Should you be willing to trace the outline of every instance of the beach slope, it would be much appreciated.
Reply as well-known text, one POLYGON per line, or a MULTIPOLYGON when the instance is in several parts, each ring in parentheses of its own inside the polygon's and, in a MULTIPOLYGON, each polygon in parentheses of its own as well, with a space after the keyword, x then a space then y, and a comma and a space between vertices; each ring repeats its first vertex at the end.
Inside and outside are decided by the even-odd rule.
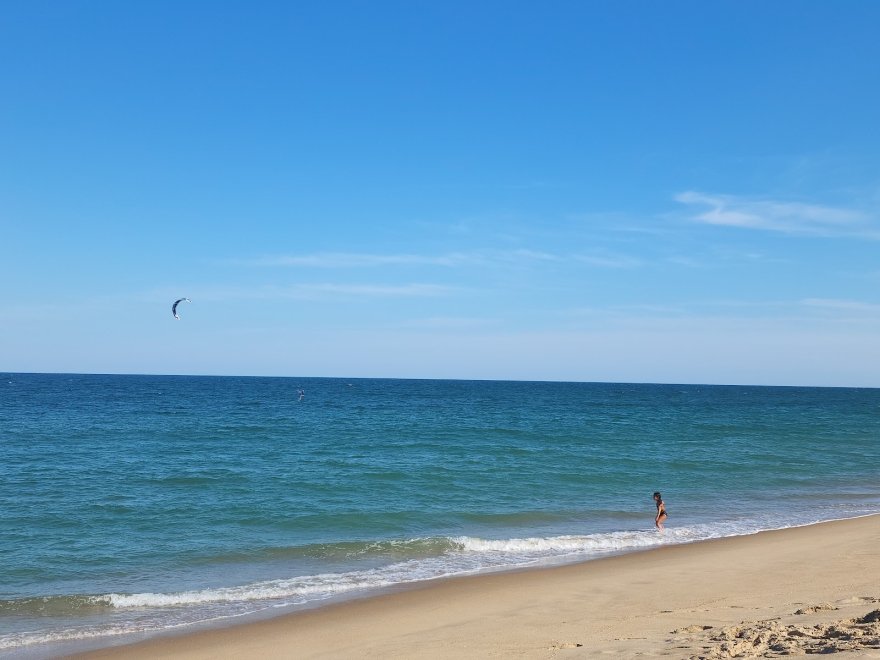
POLYGON ((101 650, 79 657, 98 658, 498 658, 633 657, 641 655, 680 658, 763 657, 849 651, 848 657, 880 657, 880 515, 750 535, 674 546, 554 568, 437 581, 415 588, 248 624, 101 650))

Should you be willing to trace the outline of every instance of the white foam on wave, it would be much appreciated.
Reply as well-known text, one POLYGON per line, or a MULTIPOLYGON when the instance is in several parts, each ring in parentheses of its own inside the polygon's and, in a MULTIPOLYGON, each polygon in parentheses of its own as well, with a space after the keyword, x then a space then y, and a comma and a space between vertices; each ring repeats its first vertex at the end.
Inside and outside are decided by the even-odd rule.
POLYGON ((453 540, 462 546, 465 551, 481 553, 510 554, 533 554, 537 557, 556 554, 616 552, 656 546, 664 541, 654 532, 616 532, 599 535, 567 535, 551 537, 538 537, 503 539, 498 540, 469 537, 459 537, 453 540))
POLYGON ((377 575, 370 575, 370 571, 313 575, 290 579, 265 581, 240 586, 169 593, 108 594, 100 599, 106 599, 114 608, 177 607, 213 603, 257 601, 268 601, 280 599, 295 599, 294 603, 307 600, 311 597, 324 598, 356 590, 378 588, 392 584, 377 575))
POLYGON ((493 539, 464 536, 446 538, 447 552, 438 556, 413 558, 366 570, 298 576, 293 578, 264 581, 238 586, 168 593, 106 594, 97 598, 115 608, 162 608, 192 606, 210 603, 239 603, 253 601, 277 601, 283 605, 295 605, 353 592, 378 589, 394 585, 481 572, 518 568, 554 560, 589 559, 608 554, 638 550, 670 543, 681 543, 712 536, 689 530, 670 530, 665 534, 645 530, 586 535, 493 539))

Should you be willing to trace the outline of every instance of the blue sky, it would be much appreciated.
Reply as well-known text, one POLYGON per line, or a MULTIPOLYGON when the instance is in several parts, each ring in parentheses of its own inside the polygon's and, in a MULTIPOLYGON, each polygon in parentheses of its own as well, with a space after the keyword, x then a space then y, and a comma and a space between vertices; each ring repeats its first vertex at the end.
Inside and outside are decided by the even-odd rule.
POLYGON ((113 2, 5 2, 0 27, 0 261, 0 370, 14 371, 408 377, 880 386, 880 39, 880 2, 684 2, 113 2), (169 304, 182 295, 192 299, 175 322, 169 304))

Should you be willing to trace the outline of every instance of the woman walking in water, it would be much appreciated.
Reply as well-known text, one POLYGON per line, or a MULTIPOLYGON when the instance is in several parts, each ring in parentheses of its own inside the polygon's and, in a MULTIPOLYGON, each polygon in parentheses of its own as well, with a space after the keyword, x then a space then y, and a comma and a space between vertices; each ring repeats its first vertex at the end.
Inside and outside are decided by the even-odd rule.
POLYGON ((663 523, 668 517, 663 500, 660 492, 654 492, 653 497, 657 508, 657 512, 655 518, 655 526, 660 530, 664 530, 663 523))

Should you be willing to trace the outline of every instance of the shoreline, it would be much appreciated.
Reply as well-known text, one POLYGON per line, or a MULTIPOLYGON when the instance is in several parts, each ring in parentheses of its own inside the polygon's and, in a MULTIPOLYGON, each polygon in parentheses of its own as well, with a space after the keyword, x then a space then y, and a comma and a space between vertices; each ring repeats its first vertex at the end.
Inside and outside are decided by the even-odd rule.
MULTIPOLYGON (((676 657, 724 657, 711 654, 713 646, 732 645, 740 638, 728 631, 733 640, 715 639, 726 629, 750 621, 758 628, 757 636, 770 638, 765 621, 822 627, 822 621, 855 620, 880 607, 880 548, 880 514, 744 535, 659 547, 571 564, 431 580, 372 595, 260 620, 177 634, 166 634, 132 644, 111 646, 65 657, 96 658, 329 657, 517 657, 557 657, 560 652, 586 658, 599 653, 623 656, 670 654, 676 657)), ((880 628, 874 648, 869 634, 857 653, 880 658, 880 628)), ((800 631, 777 643, 781 647, 814 638, 800 631)), ((814 641, 818 644, 844 643, 830 638, 814 641)))

